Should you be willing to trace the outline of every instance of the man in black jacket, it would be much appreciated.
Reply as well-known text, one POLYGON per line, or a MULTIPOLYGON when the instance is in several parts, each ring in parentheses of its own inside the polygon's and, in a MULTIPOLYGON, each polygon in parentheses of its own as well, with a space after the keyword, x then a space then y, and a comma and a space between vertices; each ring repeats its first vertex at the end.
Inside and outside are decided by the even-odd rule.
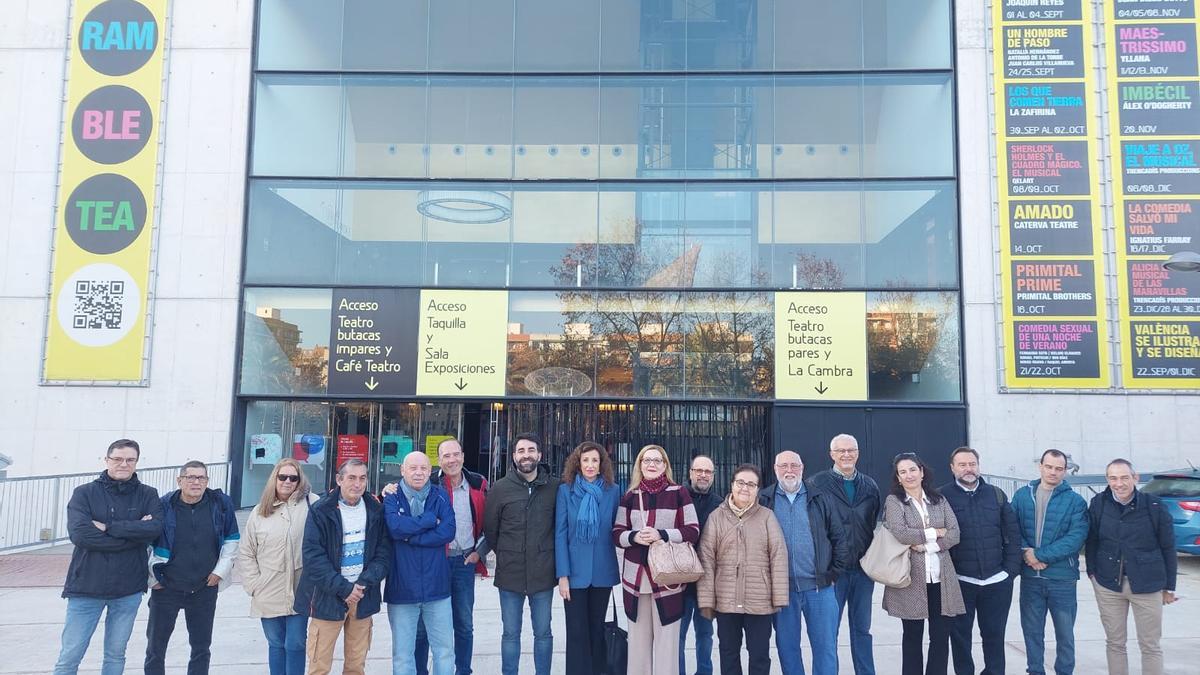
POLYGON ((75 546, 62 595, 68 602, 60 654, 54 669, 56 675, 74 674, 86 652, 102 613, 106 612, 102 674, 115 675, 123 672, 126 648, 148 579, 148 547, 161 533, 164 521, 162 505, 156 490, 139 482, 134 469, 141 455, 139 446, 134 440, 120 439, 110 444, 105 455, 106 470, 95 480, 76 488, 67 506, 69 538, 75 546))
MULTIPOLYGON (((713 669, 711 656, 713 641, 713 621, 704 617, 700 612, 697 604, 696 583, 687 584, 684 594, 684 606, 679 635, 679 675, 686 675, 684 652, 689 624, 694 625, 696 648, 696 675, 712 675, 713 669)), ((695 454, 692 460, 689 472, 689 481, 686 487, 696 511, 701 533, 710 515, 723 502, 723 497, 714 486, 715 466, 711 458, 702 454, 695 454)))
POLYGON ((517 675, 520 656, 520 637, 524 603, 528 597, 534 637, 534 662, 536 675, 550 675, 553 641, 550 621, 553 590, 557 584, 555 565, 555 516, 558 481, 551 480, 548 467, 542 465, 538 438, 531 433, 518 434, 512 453, 512 465, 506 475, 495 483, 487 495, 484 518, 484 535, 496 554, 495 585, 499 590, 503 630, 501 645, 502 671, 504 675, 517 675))
POLYGON ((1163 605, 1175 602, 1177 563, 1172 519, 1157 496, 1137 490, 1138 476, 1128 459, 1115 459, 1106 466, 1108 489, 1092 498, 1089 510, 1089 530, 1085 546, 1087 572, 1092 582, 1105 635, 1108 672, 1114 675, 1125 675, 1129 672, 1126 649, 1128 612, 1132 607, 1141 655, 1143 675, 1162 675, 1163 657, 1160 645, 1163 605))
POLYGON ((306 648, 309 660, 308 675, 328 675, 331 670, 334 649, 340 633, 345 629, 343 673, 362 675, 372 631, 372 616, 381 610, 381 583, 390 571, 392 547, 380 502, 367 492, 367 465, 361 460, 349 459, 340 467, 336 480, 338 486, 312 505, 305 527, 303 547, 303 568, 295 596, 294 609, 310 618, 306 648))
POLYGON ((856 675, 874 675, 873 649, 870 628, 874 582, 861 569, 859 562, 872 542, 876 524, 879 518, 881 502, 879 488, 871 477, 857 471, 857 462, 860 454, 857 440, 849 434, 839 434, 830 441, 830 455, 833 461, 833 469, 815 474, 808 482, 811 491, 826 495, 830 507, 843 525, 848 548, 849 568, 837 578, 835 589, 839 610, 839 627, 842 613, 848 612, 852 661, 856 675))
POLYGON ((974 675, 976 671, 971 651, 972 630, 977 612, 983 647, 984 667, 981 675, 1005 675, 1005 629, 1012 599, 1014 581, 1020 570, 1021 559, 1020 532, 1016 517, 1003 491, 980 478, 979 456, 976 450, 964 446, 954 450, 950 458, 950 467, 955 479, 939 488, 957 517, 961 534, 960 543, 949 550, 960 585, 966 613, 954 618, 951 631, 951 644, 956 675, 974 675))

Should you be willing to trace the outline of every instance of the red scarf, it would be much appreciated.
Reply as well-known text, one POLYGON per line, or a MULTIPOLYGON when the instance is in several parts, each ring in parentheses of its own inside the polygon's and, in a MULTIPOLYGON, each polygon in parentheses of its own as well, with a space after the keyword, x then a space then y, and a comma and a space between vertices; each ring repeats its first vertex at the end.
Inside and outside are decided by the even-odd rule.
POLYGON ((656 478, 652 479, 643 478, 639 484, 639 489, 644 492, 650 494, 657 494, 666 488, 671 483, 664 472, 656 478))

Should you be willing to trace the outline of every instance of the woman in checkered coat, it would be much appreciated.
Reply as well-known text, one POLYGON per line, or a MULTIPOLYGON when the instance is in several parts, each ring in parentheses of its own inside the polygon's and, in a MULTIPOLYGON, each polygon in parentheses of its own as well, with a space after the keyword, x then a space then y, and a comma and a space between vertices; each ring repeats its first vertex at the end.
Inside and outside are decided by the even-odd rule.
POLYGON ((625 612, 629 620, 628 637, 628 675, 678 675, 679 632, 685 584, 673 586, 659 585, 652 577, 648 563, 648 552, 651 544, 660 540, 676 543, 685 541, 697 546, 700 536, 699 521, 688 491, 672 481, 670 464, 665 450, 659 445, 647 445, 641 449, 632 469, 629 489, 621 499, 612 533, 614 543, 620 550, 621 582, 625 612))
POLYGON ((946 675, 948 666, 949 636, 954 617, 965 613, 963 599, 949 551, 961 539, 958 522, 949 504, 933 486, 932 472, 915 453, 902 453, 894 459, 893 486, 885 502, 885 527, 902 543, 910 546, 910 585, 904 588, 885 587, 882 607, 889 614, 903 620, 902 675, 946 675), (923 665, 922 643, 926 619, 929 623, 929 660, 923 665))

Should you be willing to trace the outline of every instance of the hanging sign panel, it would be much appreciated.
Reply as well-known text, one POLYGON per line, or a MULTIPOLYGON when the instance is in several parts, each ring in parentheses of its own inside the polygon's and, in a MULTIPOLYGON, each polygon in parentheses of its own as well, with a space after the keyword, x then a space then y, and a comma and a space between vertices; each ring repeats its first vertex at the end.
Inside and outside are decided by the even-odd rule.
POLYGON ((866 294, 861 292, 776 292, 775 297, 775 394, 777 399, 806 400, 854 401, 868 400, 866 318, 866 294))
POLYGON ((1200 390, 1200 274, 1166 270, 1161 264, 1173 253, 1200 250, 1200 163, 1200 112, 1195 107, 1200 98, 1200 62, 1197 55, 1197 26, 1194 0, 1105 0, 1105 30, 1108 40, 1109 139, 1112 146, 1116 271, 1120 293, 1118 305, 1123 386, 1127 388, 1200 390))
POLYGON ((419 336, 417 394, 423 396, 503 396, 505 392, 508 299, 506 291, 445 290, 425 289, 421 293, 419 314, 419 336))
POLYGON ((164 83, 164 38, 169 0, 76 0, 72 6, 63 138, 53 248, 49 306, 42 376, 44 383, 78 383, 149 384, 146 358, 150 320, 150 275, 158 173, 158 130, 164 83))
POLYGON ((996 145, 1000 224, 1005 387, 1012 389, 1104 389, 1110 385, 1105 313, 1102 217, 1099 207, 1098 130, 1095 107, 1091 3, 1083 0, 1002 0, 993 4, 992 27, 995 120, 997 124, 996 145))

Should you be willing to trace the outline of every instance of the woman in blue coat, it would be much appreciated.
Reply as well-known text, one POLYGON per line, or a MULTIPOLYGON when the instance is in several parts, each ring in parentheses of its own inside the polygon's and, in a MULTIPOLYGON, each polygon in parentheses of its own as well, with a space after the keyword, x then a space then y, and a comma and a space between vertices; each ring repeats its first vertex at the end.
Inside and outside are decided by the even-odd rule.
POLYGON ((615 520, 621 492, 614 482, 612 461, 602 445, 586 440, 577 446, 565 462, 562 483, 557 490, 555 541, 556 573, 559 579, 558 590, 564 601, 567 639, 566 646, 566 673, 599 675, 607 670, 603 632, 605 615, 612 589, 619 582, 616 551, 609 536, 615 520))

